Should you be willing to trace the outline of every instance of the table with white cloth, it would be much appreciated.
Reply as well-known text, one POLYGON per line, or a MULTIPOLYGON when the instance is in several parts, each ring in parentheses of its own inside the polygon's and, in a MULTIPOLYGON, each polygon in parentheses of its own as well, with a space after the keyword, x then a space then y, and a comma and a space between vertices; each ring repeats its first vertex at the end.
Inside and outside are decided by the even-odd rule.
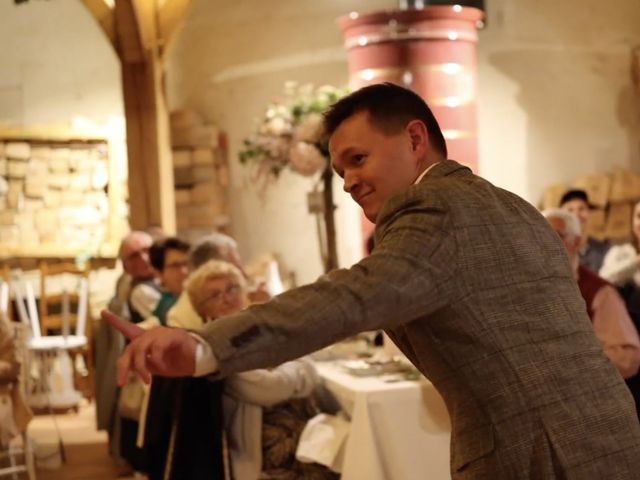
POLYGON ((442 399, 431 383, 422 377, 420 381, 398 380, 388 376, 359 377, 348 374, 340 365, 340 361, 315 363, 327 388, 350 418, 351 423, 343 454, 342 480, 450 480, 449 462, 450 420, 442 399))

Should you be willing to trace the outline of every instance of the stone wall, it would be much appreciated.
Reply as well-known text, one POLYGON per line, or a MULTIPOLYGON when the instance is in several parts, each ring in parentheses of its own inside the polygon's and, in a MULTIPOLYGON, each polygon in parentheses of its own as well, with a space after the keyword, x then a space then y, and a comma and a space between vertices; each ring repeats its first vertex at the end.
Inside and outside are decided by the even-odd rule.
POLYGON ((34 140, 27 139, 19 141, 0 139, 0 250, 9 251, 29 252, 37 255, 48 250, 74 250, 79 252, 94 249, 104 241, 106 236, 109 208, 107 191, 108 179, 108 144, 100 140, 77 142, 34 140))

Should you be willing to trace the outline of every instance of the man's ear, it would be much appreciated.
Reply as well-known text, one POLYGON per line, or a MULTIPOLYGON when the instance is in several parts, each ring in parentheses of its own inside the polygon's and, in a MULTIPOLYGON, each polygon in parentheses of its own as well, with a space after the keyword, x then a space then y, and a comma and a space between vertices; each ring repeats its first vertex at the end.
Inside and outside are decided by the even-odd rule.
POLYGON ((408 123, 405 129, 409 136, 411 143, 412 151, 419 155, 421 157, 425 154, 429 146, 429 140, 427 128, 422 120, 414 119, 408 123))

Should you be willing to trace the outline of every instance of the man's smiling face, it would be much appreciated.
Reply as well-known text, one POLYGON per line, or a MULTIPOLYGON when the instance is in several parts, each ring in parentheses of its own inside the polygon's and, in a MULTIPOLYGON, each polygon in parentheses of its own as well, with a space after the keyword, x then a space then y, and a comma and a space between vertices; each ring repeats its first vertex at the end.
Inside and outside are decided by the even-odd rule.
POLYGON ((334 169, 344 180, 344 189, 362 208, 366 217, 374 223, 379 212, 385 202, 392 196, 404 190, 413 184, 419 173, 420 159, 423 150, 416 147, 409 126, 394 133, 385 133, 371 123, 368 112, 362 111, 354 114, 342 122, 331 135, 329 149, 334 169))

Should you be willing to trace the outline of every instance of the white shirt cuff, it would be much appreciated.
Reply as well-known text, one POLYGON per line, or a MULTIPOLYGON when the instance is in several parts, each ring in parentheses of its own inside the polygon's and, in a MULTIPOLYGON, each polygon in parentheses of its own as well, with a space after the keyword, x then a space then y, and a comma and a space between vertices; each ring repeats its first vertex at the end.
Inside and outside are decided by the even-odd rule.
POLYGON ((196 348, 195 365, 195 371, 192 377, 199 377, 211 374, 218 370, 218 363, 212 351, 210 346, 203 338, 196 334, 189 332, 190 335, 197 340, 198 344, 196 348))

